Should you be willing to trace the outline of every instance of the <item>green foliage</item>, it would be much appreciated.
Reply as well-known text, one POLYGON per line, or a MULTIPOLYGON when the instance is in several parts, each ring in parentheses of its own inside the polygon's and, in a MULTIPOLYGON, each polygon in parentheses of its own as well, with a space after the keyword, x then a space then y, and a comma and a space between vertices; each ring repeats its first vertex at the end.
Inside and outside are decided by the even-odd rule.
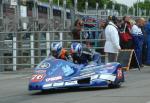
MULTIPOLYGON (((144 2, 135 3, 133 6, 136 10, 137 8, 137 4, 140 9, 149 11, 150 9, 150 0, 144 0, 144 2)), ((147 16, 149 13, 150 12, 147 12, 147 16)))
MULTIPOLYGON (((107 5, 107 9, 112 9, 112 5, 114 4, 113 0, 78 0, 78 4, 77 7, 79 11, 83 11, 85 8, 85 2, 88 1, 88 8, 91 9, 95 9, 96 7, 96 1, 99 5, 99 8, 102 9, 103 9, 105 4, 107 5)), ((127 8, 128 7, 122 4, 115 3, 115 10, 118 10, 119 11, 121 5, 123 8, 123 14, 126 13, 127 8)), ((74 0, 66 0, 67 2, 67 8, 73 7, 74 3, 74 0)), ((62 6, 63 4, 63 0, 59 0, 60 5, 62 6)), ((58 0, 53 0, 53 3, 56 4, 57 4, 58 0)), ((43 2, 47 2, 50 0, 39 0, 43 2)))
POLYGON ((48 2, 50 0, 40 0, 38 1, 44 2, 48 2))
MULTIPOLYGON (((99 4, 99 8, 104 8, 104 4, 107 4, 113 1, 109 0, 87 0, 88 2, 89 4, 89 8, 95 8, 96 6, 96 2, 100 3, 99 4)), ((78 0, 78 4, 77 7, 78 5, 78 10, 82 10, 85 9, 85 2, 86 0, 82 0, 78 0)), ((74 2, 74 0, 66 0, 67 2, 67 7, 72 7, 72 6, 74 2)), ((39 1, 43 2, 47 2, 50 0, 39 0, 39 1)), ((57 4, 58 0, 53 0, 53 3, 56 4, 57 4)), ((63 6, 63 0, 59 0, 61 6, 62 4, 63 6)))

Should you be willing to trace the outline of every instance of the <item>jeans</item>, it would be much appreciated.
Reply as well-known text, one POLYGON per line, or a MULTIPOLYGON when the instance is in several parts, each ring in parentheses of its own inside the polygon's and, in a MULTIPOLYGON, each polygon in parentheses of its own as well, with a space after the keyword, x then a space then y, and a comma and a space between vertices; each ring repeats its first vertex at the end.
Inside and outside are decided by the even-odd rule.
POLYGON ((133 36, 134 45, 134 49, 136 54, 137 59, 139 63, 139 65, 142 65, 142 51, 144 38, 142 34, 141 36, 133 36))

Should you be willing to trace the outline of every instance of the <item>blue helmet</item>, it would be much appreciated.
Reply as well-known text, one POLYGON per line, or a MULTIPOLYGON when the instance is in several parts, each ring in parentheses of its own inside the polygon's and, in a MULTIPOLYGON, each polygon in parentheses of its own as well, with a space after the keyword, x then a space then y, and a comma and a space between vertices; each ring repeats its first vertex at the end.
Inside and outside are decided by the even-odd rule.
POLYGON ((55 53, 59 54, 62 48, 62 43, 58 42, 55 42, 51 44, 51 50, 57 52, 55 53))
POLYGON ((82 45, 79 43, 72 43, 71 46, 71 51, 72 53, 76 53, 80 55, 82 52, 82 45))

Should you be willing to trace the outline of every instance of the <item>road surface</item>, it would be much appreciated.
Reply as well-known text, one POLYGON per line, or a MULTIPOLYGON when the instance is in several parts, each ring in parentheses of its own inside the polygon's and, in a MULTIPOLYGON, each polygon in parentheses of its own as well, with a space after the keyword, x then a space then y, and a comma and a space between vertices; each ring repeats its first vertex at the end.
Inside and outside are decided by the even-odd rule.
POLYGON ((30 75, 30 73, 0 73, 0 103, 150 103, 150 68, 148 67, 144 67, 141 71, 141 72, 136 69, 137 70, 131 70, 125 74, 126 78, 126 82, 123 84, 121 88, 113 89, 101 88, 97 88, 92 89, 90 88, 84 89, 80 89, 70 90, 72 89, 66 90, 55 90, 42 93, 43 92, 37 91, 28 91, 28 82, 30 75))

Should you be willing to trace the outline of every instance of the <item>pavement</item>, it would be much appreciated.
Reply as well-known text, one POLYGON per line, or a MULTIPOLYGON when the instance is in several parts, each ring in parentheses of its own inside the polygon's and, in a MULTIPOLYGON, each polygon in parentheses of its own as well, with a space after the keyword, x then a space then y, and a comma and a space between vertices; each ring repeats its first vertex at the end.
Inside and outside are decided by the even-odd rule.
POLYGON ((31 76, 31 75, 33 71, 30 69, 22 69, 24 70, 12 71, 6 71, 0 72, 0 80, 11 79, 18 78, 27 77, 31 76))
POLYGON ((0 72, 0 99, 0 103, 150 103, 150 88, 149 90, 150 84, 150 79, 149 81, 150 75, 150 66, 146 66, 142 68, 140 72, 137 68, 134 69, 130 69, 130 70, 126 72, 126 80, 121 87, 121 88, 112 89, 102 88, 95 88, 79 89, 59 90, 49 91, 45 92, 37 91, 28 91, 28 88, 29 78, 32 71, 25 70, 8 72, 0 72))
POLYGON ((24 74, 28 73, 28 74, 33 72, 34 71, 30 68, 26 68, 24 69, 13 71, 4 71, 0 72, 0 74, 24 74))

